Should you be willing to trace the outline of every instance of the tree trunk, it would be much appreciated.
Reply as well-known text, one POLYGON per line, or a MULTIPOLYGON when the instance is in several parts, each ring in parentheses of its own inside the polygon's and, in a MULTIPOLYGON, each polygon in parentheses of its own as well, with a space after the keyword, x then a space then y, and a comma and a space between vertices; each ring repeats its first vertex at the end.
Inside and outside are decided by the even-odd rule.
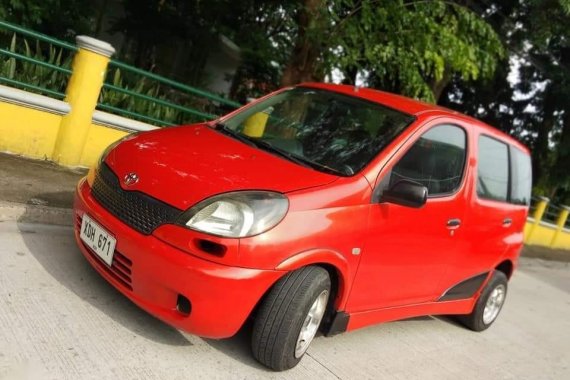
POLYGON ((110 0, 103 0, 103 2, 100 7, 98 11, 98 13, 96 21, 96 27, 94 32, 97 37, 100 38, 103 31, 102 29, 103 25, 104 15, 105 17, 105 12, 108 11, 108 1, 110 0))
POLYGON ((544 183, 547 178, 549 169, 548 167, 549 147, 549 136, 554 126, 554 121, 552 117, 548 116, 543 120, 542 124, 538 130, 538 132, 532 156, 533 176, 533 180, 534 184, 544 183))
POLYGON ((322 27, 324 19, 323 15, 324 5, 324 0, 304 0, 302 9, 299 11, 297 19, 298 33, 293 51, 288 63, 285 67, 281 81, 281 86, 288 86, 307 81, 315 81, 321 79, 317 72, 318 59, 321 53, 321 47, 319 43, 315 38, 315 34, 324 32, 322 27))
MULTIPOLYGON (((570 160, 570 111, 566 110, 563 121, 563 125, 560 139, 556 149, 557 154, 551 174, 555 183, 566 190, 570 195, 570 172, 568 163, 570 160)), ((564 202, 568 202, 570 200, 565 198, 564 202)))
POLYGON ((438 104, 439 100, 445 89, 448 85, 450 82, 452 78, 452 74, 448 68, 446 67, 443 74, 442 79, 438 81, 433 80, 430 87, 434 96, 435 103, 438 104))

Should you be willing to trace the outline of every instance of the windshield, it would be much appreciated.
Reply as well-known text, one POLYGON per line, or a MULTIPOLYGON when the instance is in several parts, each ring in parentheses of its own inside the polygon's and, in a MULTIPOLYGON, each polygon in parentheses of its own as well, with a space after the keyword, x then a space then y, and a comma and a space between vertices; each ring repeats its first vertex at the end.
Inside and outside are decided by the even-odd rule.
POLYGON ((345 176, 353 175, 365 167, 379 152, 414 120, 412 116, 393 110, 376 103, 328 91, 306 88, 295 88, 280 93, 252 106, 224 121, 222 128, 240 138, 245 138, 260 148, 280 155, 292 161, 310 166, 318 170, 345 176))

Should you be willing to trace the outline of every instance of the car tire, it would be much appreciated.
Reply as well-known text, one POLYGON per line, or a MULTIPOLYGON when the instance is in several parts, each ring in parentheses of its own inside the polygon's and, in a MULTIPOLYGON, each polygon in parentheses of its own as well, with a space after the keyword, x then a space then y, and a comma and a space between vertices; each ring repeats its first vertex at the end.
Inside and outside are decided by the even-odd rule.
POLYGON ((272 369, 278 371, 289 369, 298 364, 316 333, 324 317, 331 292, 331 282, 329 274, 324 268, 316 266, 308 266, 289 273, 278 281, 271 289, 261 302, 254 324, 252 336, 252 345, 253 355, 259 362, 272 369))
POLYGON ((496 319, 501 310, 505 300, 507 293, 508 282, 507 277, 503 272, 498 271, 494 271, 491 278, 488 282, 477 301, 471 314, 459 316, 458 319, 463 325, 474 331, 483 331, 490 327, 496 319))

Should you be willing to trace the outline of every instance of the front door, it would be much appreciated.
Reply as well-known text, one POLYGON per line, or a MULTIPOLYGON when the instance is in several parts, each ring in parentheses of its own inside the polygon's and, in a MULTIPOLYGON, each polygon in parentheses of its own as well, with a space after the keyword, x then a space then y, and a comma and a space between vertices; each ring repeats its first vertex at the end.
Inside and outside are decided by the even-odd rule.
POLYGON ((347 306, 347 311, 354 312, 420 303, 435 300, 444 292, 442 278, 462 245, 461 225, 467 205, 465 186, 467 132, 463 127, 447 124, 439 124, 427 129, 408 149, 390 162, 380 175, 378 184, 380 192, 402 179, 412 180, 426 186, 428 190, 428 201, 421 209, 380 202, 371 205, 367 241, 347 306))

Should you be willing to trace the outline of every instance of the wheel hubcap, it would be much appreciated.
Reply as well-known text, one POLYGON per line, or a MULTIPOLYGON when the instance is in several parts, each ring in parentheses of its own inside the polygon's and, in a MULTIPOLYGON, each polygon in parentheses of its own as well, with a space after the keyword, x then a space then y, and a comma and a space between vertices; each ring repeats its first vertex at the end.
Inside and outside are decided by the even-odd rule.
POLYGON ((304 321, 299 334, 295 350, 295 357, 298 358, 302 356, 308 348, 316 333, 323 317, 326 309, 329 294, 328 290, 324 290, 316 299, 312 305, 304 321))
POLYGON ((493 322, 496 318, 504 302, 505 298, 506 290, 505 286, 501 284, 494 288, 488 298, 484 309, 483 316, 483 322, 487 325, 493 322))

